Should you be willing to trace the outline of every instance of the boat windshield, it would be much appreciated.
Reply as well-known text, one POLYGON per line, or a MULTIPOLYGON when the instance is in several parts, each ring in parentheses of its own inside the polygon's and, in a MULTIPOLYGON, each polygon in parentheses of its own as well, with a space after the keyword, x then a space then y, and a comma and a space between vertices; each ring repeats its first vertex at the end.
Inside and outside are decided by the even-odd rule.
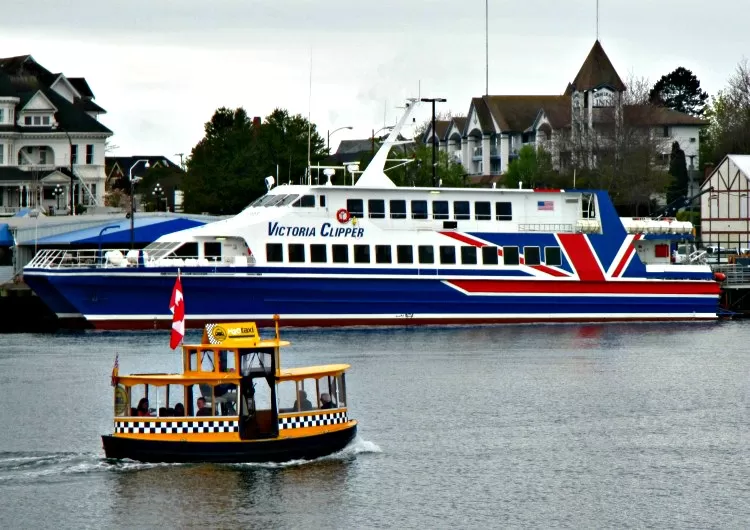
POLYGON ((166 257, 172 253, 184 243, 182 242, 154 242, 144 248, 144 252, 152 259, 157 260, 166 257))
POLYGON ((247 208, 258 207, 277 207, 286 206, 298 199, 299 195, 297 194, 267 194, 252 202, 247 208))

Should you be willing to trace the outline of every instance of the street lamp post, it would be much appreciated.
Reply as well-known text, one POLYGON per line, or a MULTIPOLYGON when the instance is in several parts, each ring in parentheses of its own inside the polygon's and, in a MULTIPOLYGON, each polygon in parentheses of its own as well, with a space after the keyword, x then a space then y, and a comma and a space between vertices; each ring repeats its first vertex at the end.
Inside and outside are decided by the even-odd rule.
POLYGON ((145 163, 144 167, 149 169, 150 165, 148 159, 139 159, 133 163, 129 171, 130 195, 131 195, 130 208, 130 237, 131 249, 134 249, 134 215, 135 211, 134 204, 135 200, 134 189, 135 185, 140 178, 138 177, 133 178, 133 170, 139 163, 143 162, 145 163))
POLYGON ((444 102, 448 101, 444 98, 421 98, 422 102, 432 102, 432 181, 433 187, 437 187, 436 170, 436 139, 437 135, 436 128, 436 121, 435 102, 444 102))
POLYGON ((351 126, 345 126, 336 129, 332 131, 328 130, 327 137, 327 152, 330 157, 330 136, 336 132, 345 129, 351 130, 354 128, 351 126))
POLYGON ((373 156, 375 152, 375 138, 376 134, 378 134, 382 131, 388 130, 392 130, 395 126, 385 126, 376 131, 373 128, 371 139, 371 149, 373 156))
MULTIPOLYGON (((163 195, 164 195, 164 191, 160 184, 161 183, 157 183, 152 193, 153 193, 154 197, 155 197, 156 211, 160 211, 160 201, 163 195)), ((166 207, 165 210, 166 212, 166 207)))
POLYGON ((62 186, 58 184, 55 188, 53 192, 56 198, 56 209, 59 210, 60 208, 60 197, 64 192, 64 190, 62 186))

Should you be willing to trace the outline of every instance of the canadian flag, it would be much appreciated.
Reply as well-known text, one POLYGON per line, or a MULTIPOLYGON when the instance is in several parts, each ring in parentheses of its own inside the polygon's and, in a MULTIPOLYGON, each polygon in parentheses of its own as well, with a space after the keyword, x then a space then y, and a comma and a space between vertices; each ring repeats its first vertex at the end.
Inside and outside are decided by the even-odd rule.
POLYGON ((173 314, 170 348, 175 349, 182 342, 185 332, 185 307, 180 275, 178 271, 178 273, 171 297, 169 309, 173 314))

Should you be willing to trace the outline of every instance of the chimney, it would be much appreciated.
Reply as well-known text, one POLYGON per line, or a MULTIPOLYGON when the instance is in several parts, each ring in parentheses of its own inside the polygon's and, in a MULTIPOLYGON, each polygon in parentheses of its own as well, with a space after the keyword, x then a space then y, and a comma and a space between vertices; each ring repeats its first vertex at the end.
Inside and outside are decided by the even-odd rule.
POLYGON ((259 131, 261 126, 261 118, 257 116, 255 117, 254 117, 252 121, 252 125, 253 133, 254 137, 257 137, 259 131))

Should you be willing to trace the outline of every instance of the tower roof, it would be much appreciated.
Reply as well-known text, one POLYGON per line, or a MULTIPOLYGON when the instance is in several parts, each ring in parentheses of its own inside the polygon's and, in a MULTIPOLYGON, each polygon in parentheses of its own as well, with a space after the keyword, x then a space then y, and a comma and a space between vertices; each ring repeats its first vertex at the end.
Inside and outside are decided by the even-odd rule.
POLYGON ((625 91, 626 87, 613 66, 602 46, 598 39, 594 44, 572 84, 575 90, 580 91, 585 91, 605 86, 609 86, 619 92, 625 91))

